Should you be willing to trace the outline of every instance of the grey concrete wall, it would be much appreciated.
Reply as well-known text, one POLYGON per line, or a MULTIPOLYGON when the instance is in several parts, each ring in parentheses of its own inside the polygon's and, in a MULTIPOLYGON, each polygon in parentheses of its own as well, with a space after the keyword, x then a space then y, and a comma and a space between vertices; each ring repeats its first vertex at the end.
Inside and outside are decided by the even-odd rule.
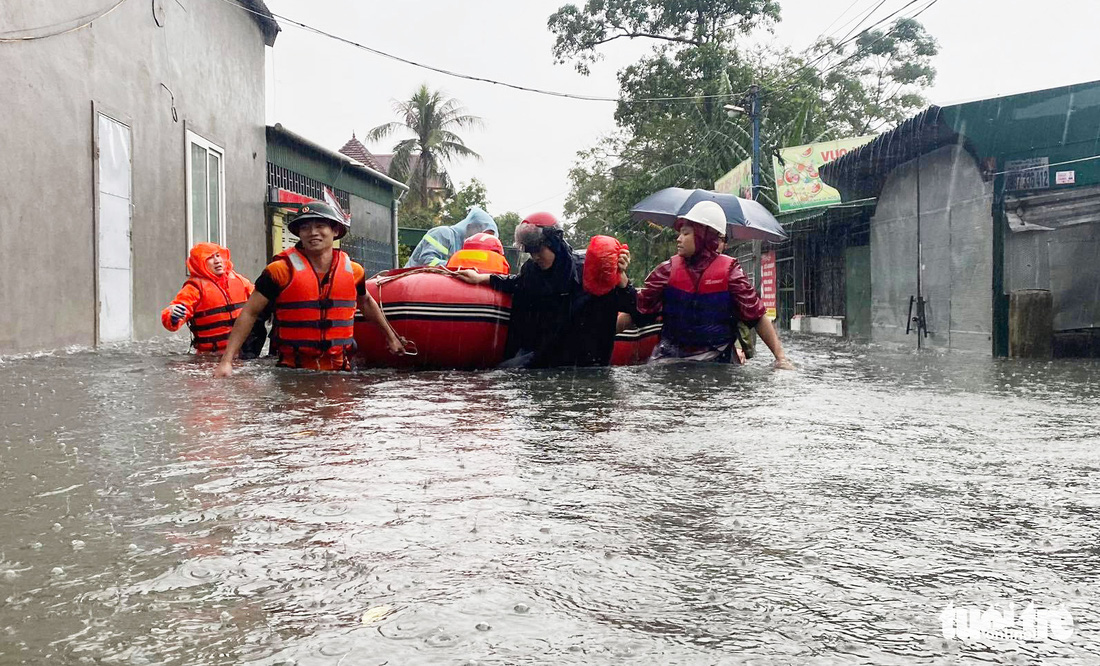
POLYGON ((392 225, 392 213, 390 207, 373 202, 351 194, 350 198, 353 229, 352 233, 356 236, 360 236, 374 241, 392 245, 393 232, 392 225))
POLYGON ((1005 289, 1007 293, 1024 289, 1044 289, 1053 292, 1053 329, 1058 332, 1088 328, 1100 328, 1100 267, 1095 260, 1100 254, 1100 223, 1092 222, 1081 223, 1080 218, 1089 216, 1090 210, 1058 210, 1052 201, 1049 206, 1057 212, 1043 216, 1031 231, 1009 231, 1006 235, 1005 258, 1005 289))
MULTIPOLYGON (((924 340, 929 345, 991 353, 992 309, 992 188, 984 182, 972 157, 958 146, 947 146, 920 158, 922 275, 923 293, 928 302, 927 319, 930 336, 924 340)), ((916 346, 915 336, 905 334, 910 296, 917 294, 917 164, 915 160, 894 169, 883 188, 871 225, 872 339, 877 342, 894 342, 916 346)))
MULTIPOLYGON (((186 252, 185 126, 225 148, 227 239, 237 269, 247 275, 257 275, 265 259, 265 222, 264 45, 262 31, 251 15, 219 0, 189 0, 185 9, 175 2, 164 2, 165 27, 155 25, 150 2, 128 1, 84 30, 36 41, 0 44, 0 156, 0 222, 3 239, 0 252, 0 353, 94 344, 93 183, 93 102, 130 120, 133 146, 133 294, 135 338, 141 339, 167 334, 159 323, 159 312, 183 283, 186 252), (161 84, 173 90, 179 121, 171 119, 171 97, 161 84)), ((10 29, 39 27, 98 12, 111 4, 97 0, 65 0, 51 3, 17 0, 0 3, 0 25, 10 29)))
POLYGON ((352 218, 352 232, 347 246, 357 261, 361 263, 369 275, 392 268, 393 260, 393 234, 391 207, 350 194, 350 203, 352 218))

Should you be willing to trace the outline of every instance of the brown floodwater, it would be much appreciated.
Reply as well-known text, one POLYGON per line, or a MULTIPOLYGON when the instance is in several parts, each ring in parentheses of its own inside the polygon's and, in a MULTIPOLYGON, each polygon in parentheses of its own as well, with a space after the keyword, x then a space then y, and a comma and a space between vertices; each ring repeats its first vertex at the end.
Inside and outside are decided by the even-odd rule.
POLYGON ((744 369, 712 365, 547 371, 309 374, 252 361, 227 382, 210 379, 211 362, 182 354, 178 343, 153 343, 108 350, 0 359, 0 663, 239 664, 709 664, 1037 662, 1100 663, 1100 363, 1022 362, 956 354, 913 353, 799 337, 787 341, 798 372, 774 372, 762 357, 744 369), (1070 636, 980 641, 944 636, 944 609, 1024 607, 1028 604, 1073 618, 1070 636))

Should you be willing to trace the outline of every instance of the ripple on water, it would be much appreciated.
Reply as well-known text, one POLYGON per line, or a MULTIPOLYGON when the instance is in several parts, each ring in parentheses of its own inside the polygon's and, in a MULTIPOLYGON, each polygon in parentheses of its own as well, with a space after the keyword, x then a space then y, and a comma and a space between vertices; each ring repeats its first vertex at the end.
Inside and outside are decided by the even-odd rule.
POLYGON ((0 627, 14 626, 27 663, 68 663, 93 655, 117 661, 216 663, 726 663, 1099 662, 1100 643, 1086 628, 1100 622, 1095 570, 1100 478, 1095 407, 1100 369, 1096 364, 1033 365, 953 355, 928 356, 792 337, 790 347, 801 372, 777 376, 761 362, 744 367, 625 368, 593 371, 312 375, 250 365, 231 382, 212 382, 209 362, 149 347, 0 363, 0 414, 8 424, 0 436, 0 530, 22 562, 0 564, 10 602, 0 607, 0 627), (985 649, 943 639, 938 615, 948 604, 982 606, 1009 602, 1068 607, 1080 629, 1068 642, 985 649), (363 612, 383 604, 401 612, 364 626, 363 612))

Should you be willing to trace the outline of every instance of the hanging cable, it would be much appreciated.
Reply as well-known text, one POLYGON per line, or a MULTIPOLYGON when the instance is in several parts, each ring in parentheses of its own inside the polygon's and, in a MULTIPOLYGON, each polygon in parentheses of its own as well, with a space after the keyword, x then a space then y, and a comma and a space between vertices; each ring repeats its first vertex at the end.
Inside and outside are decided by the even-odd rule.
MULTIPOLYGON (((118 0, 115 4, 98 14, 90 18, 84 19, 84 22, 72 27, 59 31, 36 35, 15 37, 10 37, 0 36, 0 43, 7 43, 31 41, 44 39, 71 33, 90 26, 93 22, 105 17, 114 11, 127 0, 118 0)), ((43 28, 53 28, 58 26, 45 26, 43 28)))
MULTIPOLYGON (((818 75, 822 76, 848 62, 860 55, 861 51, 858 48, 855 52, 840 60, 830 64, 822 69, 818 70, 818 75)), ((829 54, 827 53, 812 61, 794 70, 789 74, 782 75, 776 79, 789 78, 814 65, 829 54)), ((930 0, 927 5, 910 15, 901 18, 911 20, 916 18, 940 0, 930 0)), ((898 27, 897 25, 885 32, 867 46, 872 46, 894 34, 898 27)), ((849 42, 859 38, 859 36, 895 16, 897 11, 849 40, 849 42)), ((777 93, 783 93, 796 87, 798 83, 792 83, 773 91, 777 93)), ((912 0, 898 12, 918 2, 921 0, 912 0)), ((836 48, 842 47, 846 43, 838 44, 836 48)), ((782 94, 776 99, 783 99, 782 94)))
POLYGON ((288 24, 313 33, 397 62, 457 78, 496 85, 516 90, 550 96, 587 101, 623 103, 678 102, 694 102, 701 99, 736 98, 745 93, 726 93, 627 99, 622 98, 569 93, 530 87, 450 70, 415 61, 383 51, 320 29, 282 15, 271 13, 270 16, 243 6, 236 0, 220 0, 225 3, 247 12, 267 18, 272 17, 288 24))

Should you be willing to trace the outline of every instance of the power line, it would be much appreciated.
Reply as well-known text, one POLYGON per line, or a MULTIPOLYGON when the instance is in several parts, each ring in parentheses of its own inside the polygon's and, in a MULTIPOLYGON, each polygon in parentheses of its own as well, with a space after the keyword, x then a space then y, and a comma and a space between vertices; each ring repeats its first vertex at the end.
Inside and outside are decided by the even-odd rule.
MULTIPOLYGON (((0 36, 0 43, 9 43, 39 40, 62 35, 74 32, 89 26, 95 21, 105 17, 117 9, 117 8, 127 0, 118 0, 115 4, 98 14, 73 27, 58 31, 37 35, 17 37, 8 37, 0 36)), ((56 27, 57 23, 52 26, 43 26, 47 28, 56 27)))
MULTIPOLYGON (((921 0, 911 0, 908 4, 851 38, 846 42, 839 43, 834 48, 839 49, 892 18, 902 11, 915 4, 921 0)), ((818 75, 824 75, 860 55, 861 51, 857 48, 855 52, 844 58, 833 63, 818 71, 818 75)), ((827 52, 814 60, 799 67, 788 74, 780 75, 781 79, 789 78, 803 71, 812 67, 831 52, 827 52)), ((901 18, 910 19, 915 19, 940 0, 931 0, 925 6, 913 14, 901 18)), ((895 25, 876 39, 868 46, 872 46, 893 34, 899 26, 895 25)), ((792 83, 776 91, 782 93, 792 89, 798 84, 792 83)))
POLYGON ((1018 173, 1027 171, 1048 169, 1056 167, 1088 161, 1100 160, 1100 155, 1094 155, 1086 157, 1059 162, 1015 169, 996 172, 991 175, 1004 175, 1010 173, 1018 173))
POLYGON ((860 0, 854 0, 851 4, 818 35, 818 38, 826 36, 831 36, 843 30, 857 20, 859 13, 858 13, 839 27, 835 32, 829 34, 829 30, 855 6, 860 0))
MULTIPOLYGON (((839 48, 858 39, 872 30, 884 24, 892 18, 921 0, 911 0, 908 3, 889 15, 859 33, 847 41, 843 41, 836 47, 839 48)), ((929 4, 914 14, 902 18, 910 19, 914 19, 938 0, 933 0, 929 4)), ((897 26, 895 26, 882 35, 871 44, 876 44, 895 32, 897 26)), ((825 71, 834 68, 834 65, 828 65, 825 71)), ((839 62, 846 62, 850 57, 839 62)))
MULTIPOLYGON (((859 55, 858 48, 854 53, 839 61, 831 64, 824 69, 822 73, 826 73, 831 70, 845 63, 859 55)), ((915 19, 940 0, 931 0, 925 6, 913 14, 902 18, 910 20, 915 19)), ((896 25, 889 30, 881 35, 868 46, 876 44, 891 35, 897 30, 898 26, 896 25)), ((898 12, 895 12, 867 30, 866 32, 895 16, 898 12)), ((899 11, 899 12, 914 4, 921 0, 913 0, 899 11)))
MULTIPOLYGON (((299 28, 388 59, 448 76, 501 86, 525 92, 584 101, 627 103, 692 101, 714 98, 736 98, 744 93, 731 93, 626 99, 619 97, 609 97, 569 93, 526 86, 463 73, 438 67, 392 54, 278 14, 271 13, 270 16, 299 28)), ((244 6, 235 0, 220 0, 247 12, 266 17, 267 15, 244 6)))
MULTIPOLYGON (((826 51, 813 60, 802 65, 789 73, 780 75, 776 80, 789 78, 805 70, 813 67, 819 62, 831 55, 833 51, 840 49, 889 20, 901 12, 920 1, 921 0, 911 0, 907 4, 881 20, 850 37, 846 36, 830 50, 826 51)), ((856 53, 836 63, 831 64, 818 73, 823 74, 845 62, 855 55, 859 53, 858 48, 856 53)), ((893 32, 893 28, 873 43, 877 43, 893 32)), ((914 18, 924 11, 922 10, 916 14, 905 18, 914 18)), ((934 0, 923 9, 927 9, 938 0, 934 0)), ((860 23, 867 18, 865 17, 860 23)))
POLYGON ((887 0, 881 0, 857 22, 849 32, 844 35, 839 41, 843 43, 844 42, 855 33, 859 32, 860 26, 867 20, 880 8, 885 4, 887 0))

